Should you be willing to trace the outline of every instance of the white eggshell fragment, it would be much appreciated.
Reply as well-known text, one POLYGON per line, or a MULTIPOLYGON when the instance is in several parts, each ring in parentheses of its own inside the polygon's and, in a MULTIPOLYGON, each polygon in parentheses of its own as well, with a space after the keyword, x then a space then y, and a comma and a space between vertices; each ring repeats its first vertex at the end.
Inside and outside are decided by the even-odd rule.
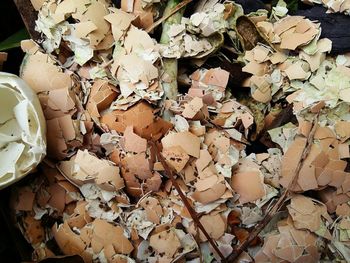
POLYGON ((8 73, 0 72, 0 189, 1 189, 19 180, 32 171, 44 157, 46 153, 46 125, 45 120, 40 103, 36 95, 31 89, 23 80, 16 76, 8 73))

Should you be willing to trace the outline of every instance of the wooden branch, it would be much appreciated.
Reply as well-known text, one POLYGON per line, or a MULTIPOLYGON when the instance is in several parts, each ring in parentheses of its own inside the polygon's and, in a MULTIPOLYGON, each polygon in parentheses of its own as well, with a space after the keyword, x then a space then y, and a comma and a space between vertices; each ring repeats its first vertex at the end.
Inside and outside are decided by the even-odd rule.
POLYGON ((30 0, 14 0, 14 2, 21 16, 27 30, 29 34, 34 41, 36 41, 40 39, 40 33, 36 31, 35 30, 35 22, 37 18, 38 13, 34 8, 30 0))
POLYGON ((165 15, 161 18, 155 22, 149 27, 146 30, 147 33, 151 32, 153 30, 162 23, 166 20, 171 16, 177 12, 188 4, 194 0, 184 0, 172 9, 169 13, 165 15))
POLYGON ((0 70, 2 70, 3 64, 3 63, 7 61, 8 54, 5 52, 0 52, 0 70))
POLYGON ((238 140, 231 138, 229 133, 226 131, 230 129, 236 129, 237 131, 237 127, 233 126, 229 127, 223 127, 214 123, 210 118, 203 120, 219 130, 224 132, 230 139, 231 140, 236 142, 241 143, 245 145, 250 145, 250 143, 243 137, 242 136, 242 140, 238 140))
POLYGON ((178 193, 196 225, 202 232, 205 236, 214 249, 220 257, 221 258, 221 262, 227 262, 225 258, 219 249, 217 245, 207 232, 202 224, 199 219, 196 212, 192 207, 187 198, 176 181, 174 177, 172 169, 169 167, 163 156, 162 156, 158 147, 154 141, 150 141, 151 146, 155 151, 159 160, 164 168, 166 174, 171 181, 178 193))
POLYGON ((299 162, 294 173, 293 178, 286 189, 268 213, 264 217, 263 219, 245 241, 241 244, 230 254, 228 258, 228 262, 234 262, 244 250, 246 250, 250 244, 258 235, 265 227, 271 220, 275 214, 279 211, 284 203, 287 199, 290 191, 297 182, 299 173, 302 167, 305 160, 310 152, 314 137, 318 124, 318 114, 313 121, 313 125, 309 135, 307 139, 307 143, 303 151, 299 162))

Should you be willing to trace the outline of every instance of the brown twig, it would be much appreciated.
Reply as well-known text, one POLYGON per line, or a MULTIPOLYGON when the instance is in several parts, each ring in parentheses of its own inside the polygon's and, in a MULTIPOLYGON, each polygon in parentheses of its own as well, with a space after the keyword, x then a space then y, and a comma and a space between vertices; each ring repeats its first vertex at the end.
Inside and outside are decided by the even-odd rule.
POLYGON ((1 71, 4 63, 5 62, 7 61, 8 54, 5 52, 0 52, 0 69, 1 71))
POLYGON ((151 32, 153 30, 162 23, 178 11, 184 7, 188 4, 194 0, 184 0, 176 6, 166 15, 165 15, 161 18, 155 22, 149 27, 146 30, 147 33, 151 32))
POLYGON ((299 173, 303 165, 303 164, 309 153, 312 145, 318 122, 318 115, 316 115, 313 122, 313 126, 308 136, 306 145, 303 151, 299 162, 296 168, 295 172, 291 181, 288 186, 269 212, 265 215, 263 219, 245 241, 241 244, 230 254, 228 258, 228 262, 234 262, 239 256, 243 251, 247 249, 249 245, 258 235, 265 227, 271 220, 275 213, 279 211, 286 200, 291 190, 296 183, 298 178, 299 173))
POLYGON ((151 146, 154 148, 158 158, 164 168, 166 174, 171 181, 173 185, 177 191, 182 200, 184 204, 191 216, 193 220, 196 225, 202 232, 205 236, 214 249, 220 257, 221 258, 221 262, 227 262, 225 258, 219 249, 217 245, 207 232, 202 224, 199 219, 196 212, 192 207, 187 198, 176 181, 174 177, 172 169, 170 169, 163 156, 162 156, 158 147, 154 141, 150 141, 151 146))
POLYGON ((219 130, 223 131, 231 140, 241 143, 245 145, 250 145, 250 143, 248 141, 244 140, 246 138, 242 137, 242 140, 237 140, 233 138, 231 138, 229 133, 226 131, 230 129, 234 129, 238 130, 237 129, 235 126, 227 127, 223 127, 214 123, 211 119, 207 118, 209 119, 204 120, 204 121, 213 126, 219 130))
POLYGON ((34 8, 30 0, 14 0, 14 2, 20 14, 28 32, 32 39, 36 41, 40 39, 40 33, 35 30, 35 22, 37 18, 38 13, 34 8))

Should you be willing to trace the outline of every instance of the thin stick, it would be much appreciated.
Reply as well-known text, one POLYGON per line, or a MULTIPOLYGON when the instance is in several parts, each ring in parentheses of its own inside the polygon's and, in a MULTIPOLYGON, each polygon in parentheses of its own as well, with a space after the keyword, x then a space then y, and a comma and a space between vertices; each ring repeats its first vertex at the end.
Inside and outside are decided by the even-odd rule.
POLYGON ((161 18, 155 22, 149 27, 146 30, 147 33, 151 32, 153 30, 167 19, 181 9, 194 0, 184 0, 176 6, 166 15, 165 15, 161 18))
POLYGON ((228 262, 234 262, 239 256, 243 251, 247 249, 249 245, 271 220, 274 214, 278 212, 281 208, 283 204, 286 200, 290 191, 297 181, 299 173, 303 165, 303 164, 311 149, 312 144, 317 127, 318 121, 318 116, 317 114, 313 122, 313 126, 308 137, 306 145, 303 151, 299 162, 294 173, 293 178, 286 189, 271 209, 265 216, 263 219, 255 229, 244 242, 237 247, 228 257, 228 262))
POLYGON ((217 246, 217 245, 213 239, 211 238, 198 218, 196 211, 194 210, 179 186, 175 179, 172 171, 161 154, 159 150, 159 149, 154 141, 150 141, 151 145, 155 150, 158 158, 164 168, 166 174, 170 179, 173 185, 177 191, 181 198, 185 206, 189 212, 193 220, 196 225, 202 232, 205 236, 216 252, 217 252, 221 259, 221 262, 227 262, 225 258, 217 246))
POLYGON ((40 39, 40 33, 35 30, 35 22, 37 18, 38 13, 34 8, 30 0, 14 0, 14 2, 21 16, 27 30, 32 39, 36 41, 40 39))
MULTIPOLYGON (((226 131, 230 129, 236 129, 237 131, 236 127, 233 126, 229 127, 223 127, 214 123, 210 118, 207 119, 203 121, 205 121, 219 130, 223 131, 230 139, 239 143, 241 143, 245 145, 249 145, 251 144, 247 141, 241 141, 230 137, 230 134, 226 131)), ((243 137, 242 139, 244 139, 243 137)))

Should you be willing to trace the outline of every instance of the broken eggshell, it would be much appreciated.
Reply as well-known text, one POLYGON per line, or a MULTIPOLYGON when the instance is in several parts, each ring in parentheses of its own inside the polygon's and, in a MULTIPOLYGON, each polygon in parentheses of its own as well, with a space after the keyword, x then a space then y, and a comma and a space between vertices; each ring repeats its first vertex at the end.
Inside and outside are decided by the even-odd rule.
POLYGON ((19 180, 32 171, 40 162, 46 154, 46 125, 44 115, 38 99, 36 95, 32 90, 23 80, 16 76, 11 74, 0 72, 0 103, 1 107, 0 122, 0 189, 5 187, 19 180))
POLYGON ((246 50, 252 50, 259 42, 264 44, 269 45, 269 43, 265 37, 256 26, 252 20, 248 17, 246 16, 242 16, 237 19, 236 26, 236 30, 238 34, 238 36, 245 51, 246 50))
POLYGON ((221 33, 216 33, 207 38, 212 47, 209 50, 202 52, 192 57, 198 59, 206 57, 214 53, 220 49, 220 48, 224 43, 224 35, 221 33))

